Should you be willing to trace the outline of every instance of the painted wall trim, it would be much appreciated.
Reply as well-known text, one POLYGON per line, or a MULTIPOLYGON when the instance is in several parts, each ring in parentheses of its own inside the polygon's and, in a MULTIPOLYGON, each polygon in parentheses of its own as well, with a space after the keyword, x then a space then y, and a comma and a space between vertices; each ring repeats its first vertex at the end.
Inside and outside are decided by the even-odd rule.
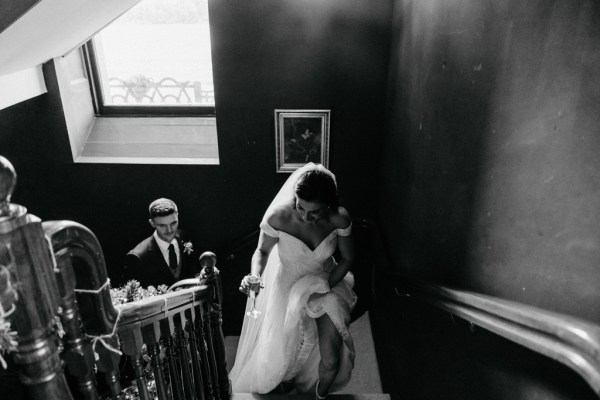
POLYGON ((32 68, 28 68, 20 71, 0 76, 0 110, 47 92, 46 86, 44 80, 42 66, 39 65, 32 68))

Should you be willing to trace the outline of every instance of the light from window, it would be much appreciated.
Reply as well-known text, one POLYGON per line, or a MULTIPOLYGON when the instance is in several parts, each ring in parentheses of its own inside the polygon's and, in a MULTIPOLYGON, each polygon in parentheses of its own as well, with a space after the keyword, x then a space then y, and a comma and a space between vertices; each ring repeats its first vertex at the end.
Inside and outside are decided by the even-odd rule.
POLYGON ((95 36, 94 40, 96 59, 103 104, 107 106, 214 106, 214 96, 207 0, 143 0, 133 8, 95 36))

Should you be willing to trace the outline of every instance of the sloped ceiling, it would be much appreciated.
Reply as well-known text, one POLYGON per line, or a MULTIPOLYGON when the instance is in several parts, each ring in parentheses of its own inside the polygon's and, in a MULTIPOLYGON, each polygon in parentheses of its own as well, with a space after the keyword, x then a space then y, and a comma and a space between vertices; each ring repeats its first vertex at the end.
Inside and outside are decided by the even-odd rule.
POLYGON ((40 0, 11 0, 5 1, 0 1, 0 32, 4 31, 5 29, 24 14, 40 0))
POLYGON ((9 0, 2 2, 0 24, 0 76, 14 73, 40 65, 53 58, 64 55, 82 44, 104 27, 141 0, 49 0, 33 1, 9 0), (14 17, 14 21, 9 20, 14 17))

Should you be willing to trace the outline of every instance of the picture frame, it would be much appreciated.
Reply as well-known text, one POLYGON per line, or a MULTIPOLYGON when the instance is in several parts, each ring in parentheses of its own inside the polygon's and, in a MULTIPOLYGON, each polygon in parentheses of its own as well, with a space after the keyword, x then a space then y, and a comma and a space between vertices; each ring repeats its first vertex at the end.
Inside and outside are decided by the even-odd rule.
POLYGON ((319 163, 328 169, 329 159, 330 110, 293 110, 275 109, 276 173, 290 173, 310 162, 319 163))

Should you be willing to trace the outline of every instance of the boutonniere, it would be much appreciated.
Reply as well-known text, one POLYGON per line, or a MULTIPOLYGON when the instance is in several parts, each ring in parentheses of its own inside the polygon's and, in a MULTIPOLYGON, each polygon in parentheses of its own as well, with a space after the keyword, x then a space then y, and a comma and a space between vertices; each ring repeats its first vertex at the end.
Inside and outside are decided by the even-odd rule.
POLYGON ((183 243, 183 250, 185 254, 189 255, 194 251, 193 246, 193 245, 190 241, 183 243))

